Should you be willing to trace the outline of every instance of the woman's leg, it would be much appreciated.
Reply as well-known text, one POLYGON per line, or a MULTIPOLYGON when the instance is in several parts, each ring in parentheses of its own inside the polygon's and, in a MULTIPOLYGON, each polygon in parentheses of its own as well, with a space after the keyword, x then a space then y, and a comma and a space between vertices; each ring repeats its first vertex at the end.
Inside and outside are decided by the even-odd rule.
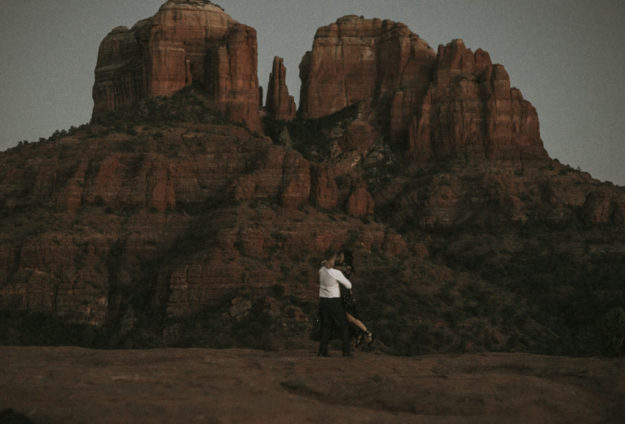
POLYGON ((355 325, 364 332, 366 332, 368 331, 366 326, 361 321, 350 314, 351 313, 346 312, 346 317, 348 321, 349 322, 354 324, 355 325))
POLYGON ((361 321, 350 314, 350 313, 346 312, 346 317, 348 322, 352 323, 365 333, 365 339, 368 344, 371 344, 373 340, 373 335, 367 328, 362 321, 361 321))

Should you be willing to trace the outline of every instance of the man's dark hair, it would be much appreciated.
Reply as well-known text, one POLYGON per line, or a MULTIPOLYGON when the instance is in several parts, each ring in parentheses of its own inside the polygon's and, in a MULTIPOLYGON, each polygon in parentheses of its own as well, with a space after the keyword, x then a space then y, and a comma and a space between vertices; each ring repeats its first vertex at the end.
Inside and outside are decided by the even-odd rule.
POLYGON ((324 259, 327 260, 329 260, 333 258, 336 254, 336 252, 332 250, 327 250, 324 255, 324 259))

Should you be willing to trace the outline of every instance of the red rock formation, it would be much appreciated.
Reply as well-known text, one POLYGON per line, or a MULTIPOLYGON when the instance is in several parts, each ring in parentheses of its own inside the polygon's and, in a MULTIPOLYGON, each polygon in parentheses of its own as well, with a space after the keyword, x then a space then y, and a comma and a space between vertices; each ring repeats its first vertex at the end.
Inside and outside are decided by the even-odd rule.
MULTIPOLYGON (((175 109, 167 128, 151 128, 152 119, 130 125, 122 119, 107 127, 95 123, 53 140, 19 147, 0 154, 0 310, 40 311, 95 325, 115 324, 121 336, 153 318, 182 317, 214 305, 230 292, 267 295, 268 290, 284 283, 286 294, 315 301, 315 267, 321 252, 348 244, 364 254, 363 273, 377 269, 382 283, 397 283, 398 273, 403 286, 415 286, 415 271, 427 262, 430 247, 437 261, 444 260, 445 233, 420 231, 428 227, 461 229, 463 225, 522 222, 544 219, 565 225, 570 220, 625 226, 625 194, 622 189, 594 181, 589 176, 552 163, 531 168, 502 166, 497 160, 545 159, 535 111, 510 84, 507 73, 482 51, 470 52, 459 40, 439 49, 438 57, 402 24, 349 17, 319 31, 314 48, 302 64, 308 116, 330 113, 358 101, 358 105, 333 118, 307 122, 320 138, 319 145, 305 146, 295 130, 291 142, 280 145, 236 125, 220 123, 210 111, 190 108, 212 102, 214 107, 250 123, 258 118, 259 90, 255 88, 255 34, 207 2, 170 0, 155 17, 137 24, 132 30, 116 29, 102 43, 94 92, 102 111, 152 95, 169 93, 200 77, 209 93, 187 90, 163 109, 175 109), (451 157, 488 160, 476 163, 423 168, 416 161, 451 157), (387 129, 394 141, 409 139, 412 162, 401 157, 407 150, 388 145, 387 129), (184 115, 203 117, 201 122, 180 119, 184 115), (376 213, 374 219, 355 219, 376 213)), ((455 280, 456 271, 436 269, 434 283, 455 280)), ((278 89, 284 80, 279 60, 274 75, 278 89)), ((510 238, 507 246, 523 245, 522 237, 510 238)), ((275 98, 280 111, 283 94, 275 98)), ((474 243, 470 230, 466 243, 474 243)), ((142 112, 149 102, 140 102, 142 112)))
MULTIPOLYGON (((0 271, 0 309, 13 308, 59 314, 71 320, 101 325, 115 315, 126 293, 143 282, 142 263, 156 259, 163 248, 173 243, 177 252, 181 247, 175 243, 189 223, 188 218, 174 211, 188 209, 192 212, 212 198, 228 196, 231 175, 244 175, 249 168, 264 167, 264 162, 255 160, 273 147, 265 138, 251 138, 248 131, 237 126, 214 127, 185 125, 182 129, 171 129, 153 140, 149 131, 140 133, 145 150, 137 152, 127 148, 117 149, 118 143, 134 146, 138 142, 127 135, 116 134, 82 143, 72 138, 36 146, 38 154, 8 157, 4 154, 0 163, 0 207, 12 220, 21 218, 11 210, 40 209, 57 215, 38 219, 41 235, 30 237, 7 230, 8 220, 0 228, 3 240, 0 250, 0 269, 9 271, 0 271), (128 210, 128 218, 120 222, 117 213, 128 210)), ((218 296, 228 284, 244 284, 231 279, 233 270, 221 255, 234 256, 238 228, 234 226, 234 237, 224 230, 215 237, 221 244, 221 254, 211 258, 201 280, 210 285, 191 292, 192 301, 180 303, 180 291, 175 291, 168 302, 173 310, 188 311, 189 305, 200 305, 213 295, 218 296)), ((286 153, 275 147, 280 166, 265 172, 276 176, 257 183, 276 202, 283 198, 295 205, 300 198, 307 199, 306 179, 307 165, 295 152, 285 175, 282 167, 286 153), (283 181, 288 189, 282 190, 283 181)), ((178 274, 158 277, 158 286, 165 299, 178 274)), ((204 265, 191 262, 185 279, 195 281, 193 272, 201 272, 204 265)), ((243 244, 245 251, 251 248, 252 241, 243 244)))
POLYGON ((234 20, 219 7, 209 2, 199 1, 168 0, 153 17, 140 21, 130 29, 119 27, 113 30, 101 43, 95 73, 95 83, 93 88, 94 114, 112 110, 122 105, 127 105, 146 97, 169 95, 194 82, 199 82, 206 86, 214 107, 235 122, 244 122, 251 130, 260 130, 258 110, 260 102, 257 75, 257 43, 255 30, 234 20))
POLYGON ((373 198, 363 183, 357 185, 350 195, 347 202, 347 211, 351 216, 360 217, 373 214, 374 212, 374 202, 373 198))
POLYGON ((339 190, 335 179, 333 170, 323 163, 313 168, 313 175, 311 199, 314 204, 319 207, 325 209, 332 209, 337 206, 339 195, 339 190))
POLYGON ((427 89, 430 80, 429 75, 436 54, 427 43, 414 34, 403 24, 388 20, 366 19, 347 15, 328 26, 320 28, 316 33, 312 51, 305 55, 300 65, 300 74, 302 81, 300 100, 300 110, 303 116, 314 118, 330 114, 359 101, 371 101, 386 107, 392 106, 390 112, 386 110, 385 114, 390 115, 391 133, 395 135, 405 130, 414 109, 427 89))
POLYGON ((310 168, 310 164, 302 156, 299 152, 289 151, 285 155, 282 173, 283 177, 280 199, 282 206, 290 208, 299 206, 308 201, 310 194, 311 187, 310 168))
POLYGON ((276 56, 274 59, 272 72, 271 72, 268 84, 267 99, 266 106, 268 114, 275 119, 287 121, 293 119, 296 113, 296 108, 293 96, 290 96, 286 82, 286 69, 284 66, 282 58, 276 56))
POLYGON ((509 77, 503 66, 492 64, 487 53, 481 50, 474 52, 466 48, 462 40, 456 40, 444 47, 440 45, 433 80, 418 113, 414 117, 409 130, 409 149, 412 156, 420 160, 428 160, 433 156, 438 158, 455 157, 502 160, 547 160, 548 156, 540 139, 538 117, 532 105, 524 99, 518 90, 510 87, 509 77))
POLYGON ((311 187, 310 164, 300 153, 292 150, 287 151, 283 148, 278 146, 263 146, 261 150, 262 154, 262 162, 253 173, 242 175, 236 179, 231 188, 234 198, 240 201, 256 199, 279 199, 282 206, 286 208, 296 207, 309 200, 311 187))
POLYGON ((371 108, 361 102, 358 106, 358 112, 354 120, 344 127, 342 132, 337 132, 336 137, 331 133, 332 138, 336 138, 338 146, 343 153, 354 152, 363 155, 368 154, 375 142, 379 138, 380 133, 375 124, 371 122, 371 117, 376 115, 371 108))
POLYGON ((348 16, 317 31, 312 51, 305 55, 300 66, 302 82, 300 109, 303 116, 314 118, 330 114, 357 102, 367 102, 375 107, 372 119, 388 120, 388 135, 393 142, 403 144, 407 142, 412 157, 419 160, 454 157, 477 159, 526 161, 549 159, 540 138, 538 118, 534 107, 525 100, 517 89, 511 88, 508 74, 501 65, 493 65, 488 54, 480 49, 473 54, 460 39, 439 48, 437 54, 422 40, 404 25, 390 21, 371 20, 348 16))
POLYGON ((617 196, 612 192, 605 190, 596 190, 588 194, 585 202, 582 207, 582 211, 584 220, 589 223, 595 223, 625 225, 625 196, 617 196))
POLYGON ((389 257, 395 257, 404 254, 408 251, 407 245, 405 241, 400 234, 396 234, 390 233, 386 234, 383 246, 385 254, 389 257))

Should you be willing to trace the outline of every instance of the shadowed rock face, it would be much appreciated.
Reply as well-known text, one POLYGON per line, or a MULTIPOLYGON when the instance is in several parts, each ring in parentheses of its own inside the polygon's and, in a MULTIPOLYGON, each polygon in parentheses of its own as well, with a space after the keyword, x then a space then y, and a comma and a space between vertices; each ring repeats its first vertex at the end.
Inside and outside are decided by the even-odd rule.
MULTIPOLYGON (((373 213, 373 201, 363 184, 346 180, 339 189, 334 171, 316 172, 315 167, 297 151, 273 144, 268 138, 255 136, 246 129, 232 124, 215 125, 183 122, 162 131, 138 126, 129 133, 114 133, 91 138, 82 133, 51 143, 34 146, 37 152, 0 155, 0 208, 5 218, 0 229, 0 269, 0 309, 29 310, 56 314, 94 325, 103 325, 117 314, 116 304, 128 300, 127 290, 145 279, 144 271, 156 271, 156 264, 140 265, 164 253, 168 262, 183 262, 170 271, 151 280, 155 300, 169 316, 182 316, 201 308, 235 287, 271 287, 281 278, 279 268, 271 269, 270 253, 285 249, 307 255, 309 251, 322 252, 332 244, 337 247, 357 221, 323 229, 324 214, 298 211, 311 203, 324 208, 340 208, 353 217, 373 213), (37 221, 43 232, 31 238, 8 223, 38 210, 46 212, 37 221), (89 228, 73 231, 71 222, 82 222, 87 219, 89 228), (251 209, 244 205, 257 203, 276 204, 277 210, 255 206, 251 209), (190 234, 200 243, 184 251, 190 234), (207 248, 205 242, 212 245, 217 256, 200 254, 207 248), (119 220, 117 213, 122 210, 134 218, 119 220), (253 266, 240 259, 242 253, 256 262, 253 266), (264 228, 265 224, 275 225, 274 229, 264 228), (239 216, 240 207, 248 211, 239 216)), ((309 268, 305 260, 291 268, 297 272, 309 268)), ((183 102, 192 103, 197 99, 190 95, 183 102)), ((303 284, 302 293, 313 293, 303 284)))
POLYGON ((123 27, 116 28, 101 42, 95 73, 95 83, 93 88, 94 114, 113 110, 119 106, 132 104, 138 100, 148 97, 169 95, 195 82, 203 84, 213 100, 213 107, 234 121, 246 123, 251 130, 260 130, 259 113, 259 91, 257 75, 257 49, 256 32, 253 28, 239 23, 211 2, 170 0, 165 3, 153 17, 140 21, 130 29, 123 27))

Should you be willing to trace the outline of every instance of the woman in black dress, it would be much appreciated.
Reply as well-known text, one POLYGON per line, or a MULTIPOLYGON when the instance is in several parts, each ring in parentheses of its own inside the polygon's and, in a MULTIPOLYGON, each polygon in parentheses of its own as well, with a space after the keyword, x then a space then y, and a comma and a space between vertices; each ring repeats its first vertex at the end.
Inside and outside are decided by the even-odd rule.
MULTIPOLYGON (((347 289, 340 285, 341 295, 344 309, 346 313, 346 317, 350 327, 356 335, 357 345, 361 344, 363 340, 369 345, 373 342, 373 335, 361 320, 357 311, 356 302, 351 290, 347 289)), ((334 268, 342 271, 345 276, 350 279, 352 274, 355 272, 353 264, 353 255, 351 251, 347 250, 343 250, 338 253, 334 268)))

